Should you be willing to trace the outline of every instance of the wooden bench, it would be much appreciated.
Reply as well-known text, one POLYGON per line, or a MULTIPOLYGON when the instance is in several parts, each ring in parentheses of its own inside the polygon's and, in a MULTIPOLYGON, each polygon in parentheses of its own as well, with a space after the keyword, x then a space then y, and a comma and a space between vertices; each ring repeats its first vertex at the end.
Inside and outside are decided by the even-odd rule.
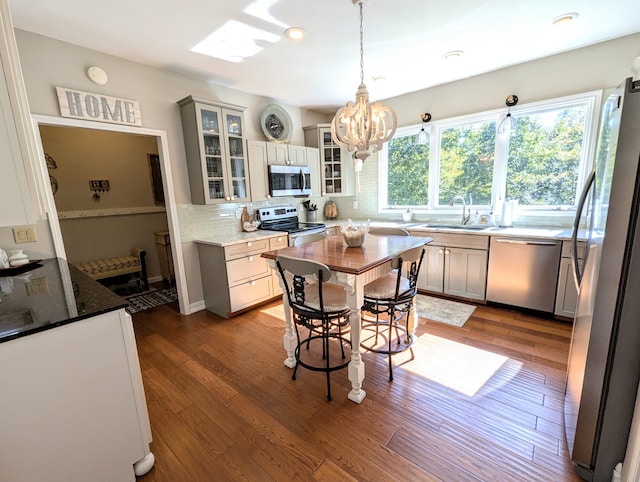
POLYGON ((146 251, 140 248, 133 248, 130 255, 118 257, 98 259, 74 264, 75 266, 94 280, 106 279, 126 275, 136 275, 138 284, 141 289, 149 290, 146 265, 146 251))

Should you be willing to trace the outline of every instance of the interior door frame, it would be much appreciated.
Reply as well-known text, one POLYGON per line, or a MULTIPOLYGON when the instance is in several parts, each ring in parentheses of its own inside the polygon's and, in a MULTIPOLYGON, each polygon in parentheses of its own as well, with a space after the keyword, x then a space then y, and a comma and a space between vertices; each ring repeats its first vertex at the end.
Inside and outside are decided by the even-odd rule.
POLYGON ((39 115, 32 115, 33 129, 37 139, 38 159, 42 160, 36 168, 39 186, 40 184, 56 256, 60 258, 67 259, 56 207, 48 177, 48 172, 44 162, 45 156, 39 129, 39 125, 45 125, 82 128, 148 136, 156 138, 159 155, 165 201, 166 212, 171 242, 171 247, 180 313, 186 315, 191 314, 186 280, 184 259, 181 248, 179 224, 174 190, 166 131, 139 127, 90 121, 68 118, 39 115))

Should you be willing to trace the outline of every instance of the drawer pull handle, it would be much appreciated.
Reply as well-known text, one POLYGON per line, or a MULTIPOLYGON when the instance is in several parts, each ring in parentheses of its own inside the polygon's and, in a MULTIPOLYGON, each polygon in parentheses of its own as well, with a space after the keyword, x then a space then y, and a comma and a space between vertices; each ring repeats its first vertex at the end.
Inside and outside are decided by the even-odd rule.
POLYGON ((248 259, 249 261, 253 261, 254 257, 253 256, 249 256, 248 259))
POLYGON ((249 284, 251 286, 255 286, 256 282, 254 281, 250 281, 249 284))
POLYGON ((248 241, 250 242, 247 242, 247 246, 250 247, 252 246, 252 242, 248 241))

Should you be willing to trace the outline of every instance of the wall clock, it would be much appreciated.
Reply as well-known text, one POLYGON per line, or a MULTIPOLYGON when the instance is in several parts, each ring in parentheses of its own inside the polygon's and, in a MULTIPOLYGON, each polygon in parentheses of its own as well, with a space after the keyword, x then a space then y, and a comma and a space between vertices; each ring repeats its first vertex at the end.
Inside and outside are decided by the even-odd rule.
POLYGON ((263 132, 269 141, 274 142, 286 143, 290 140, 292 132, 292 120, 288 113, 281 106, 274 104, 270 104, 262 111, 260 122, 263 132))

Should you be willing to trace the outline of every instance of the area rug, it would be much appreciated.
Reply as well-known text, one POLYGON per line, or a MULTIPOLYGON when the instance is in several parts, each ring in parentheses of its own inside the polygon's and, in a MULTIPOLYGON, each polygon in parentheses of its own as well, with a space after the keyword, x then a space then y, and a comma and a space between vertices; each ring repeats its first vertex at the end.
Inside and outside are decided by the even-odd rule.
POLYGON ((177 300, 177 292, 175 287, 165 289, 150 291, 142 294, 131 296, 125 299, 130 303, 125 309, 131 314, 166 304, 177 300))
POLYGON ((442 299, 420 294, 416 295, 416 308, 420 317, 458 327, 462 327, 473 313, 476 307, 473 305, 442 299))

